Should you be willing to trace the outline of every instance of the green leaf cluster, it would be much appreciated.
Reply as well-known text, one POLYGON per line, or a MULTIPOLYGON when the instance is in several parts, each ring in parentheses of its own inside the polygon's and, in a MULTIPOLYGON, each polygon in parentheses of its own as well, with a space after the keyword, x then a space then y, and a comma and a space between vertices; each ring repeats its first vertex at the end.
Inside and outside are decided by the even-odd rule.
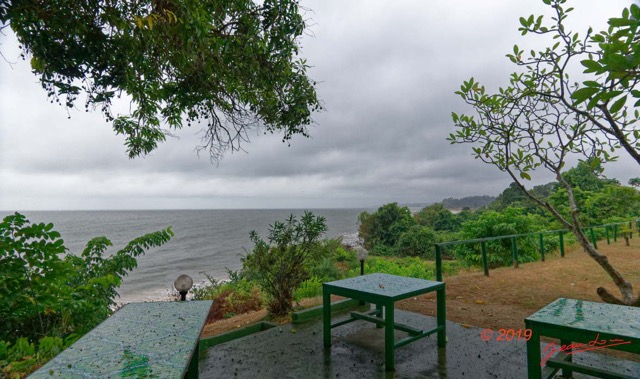
POLYGON ((386 255, 394 255, 396 245, 402 234, 406 232, 412 227, 416 225, 416 221, 413 218, 410 211, 407 207, 401 207, 396 203, 390 203, 380 207, 375 213, 363 212, 359 215, 359 237, 364 241, 364 247, 375 254, 386 255))
POLYGON ((35 368, 47 362, 75 341, 75 335, 65 340, 55 336, 53 337, 44 337, 39 340, 37 344, 31 342, 26 338, 19 338, 13 344, 0 340, 0 377, 7 378, 21 378, 32 371, 35 368))
POLYGON ((88 242, 84 251, 79 255, 72 254, 66 249, 59 233, 54 230, 52 224, 31 224, 24 215, 17 213, 6 217, 0 223, 0 320, 0 339, 12 343, 24 337, 31 342, 37 341, 44 337, 58 337, 79 336, 89 331, 109 315, 115 305, 116 289, 120 285, 122 277, 137 266, 136 258, 150 248, 160 246, 174 236, 170 228, 137 238, 121 250, 105 258, 105 251, 112 243, 105 237, 95 238, 88 242))
MULTIPOLYGON (((478 217, 463 224, 460 239, 464 240, 532 233, 546 230, 548 223, 542 216, 535 214, 527 214, 524 209, 511 207, 499 212, 489 210, 481 213, 478 217)), ((491 267, 506 266, 512 264, 512 243, 511 238, 486 242, 488 262, 491 267)), ((540 260, 536 236, 517 238, 518 258, 519 263, 540 260)), ((455 247, 455 257, 471 265, 482 265, 480 244, 468 244, 455 247)))

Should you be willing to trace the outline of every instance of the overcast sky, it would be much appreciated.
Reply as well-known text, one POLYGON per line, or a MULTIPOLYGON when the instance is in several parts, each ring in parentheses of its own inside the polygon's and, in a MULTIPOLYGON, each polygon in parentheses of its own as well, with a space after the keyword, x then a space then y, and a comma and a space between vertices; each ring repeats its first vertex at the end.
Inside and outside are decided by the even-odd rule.
MULTIPOLYGON (((252 134, 245 152, 227 154, 216 167, 205 154, 198 157, 194 149, 199 141, 197 127, 186 128, 145 158, 128 160, 122 137, 116 136, 99 112, 86 114, 82 103, 68 115, 65 108, 50 103, 26 62, 18 60, 17 44, 13 35, 0 36, 0 50, 14 65, 0 60, 0 210, 134 209, 374 207, 390 202, 437 202, 444 198, 498 194, 511 182, 505 173, 473 159, 469 145, 450 145, 445 139, 454 129, 450 115, 452 111, 472 113, 454 93, 471 75, 484 83, 492 91, 505 84, 515 68, 505 57, 516 44, 528 48, 541 46, 535 37, 520 37, 518 17, 545 11, 540 0, 320 1, 301 0, 309 19, 309 30, 302 40, 302 54, 313 67, 308 74, 319 82, 317 91, 327 110, 315 115, 315 124, 310 130, 312 138, 295 137, 289 145, 281 143, 281 135, 252 134)), ((605 29, 607 18, 618 15, 632 1, 612 0, 583 0, 571 2, 576 9, 570 19, 571 30, 583 32, 589 24, 596 30, 605 29)), ((619 163, 606 167, 605 174, 626 183, 629 178, 639 176, 638 166, 625 157, 619 163)), ((548 182, 550 177, 541 177, 532 184, 548 182)))

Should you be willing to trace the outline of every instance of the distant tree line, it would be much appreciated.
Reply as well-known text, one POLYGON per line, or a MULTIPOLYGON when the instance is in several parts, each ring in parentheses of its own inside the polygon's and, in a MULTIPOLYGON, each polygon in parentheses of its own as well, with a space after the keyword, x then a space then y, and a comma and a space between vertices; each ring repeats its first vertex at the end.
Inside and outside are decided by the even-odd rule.
POLYGON ((442 204, 445 208, 450 209, 462 209, 466 208, 473 209, 477 209, 488 205, 495 201, 496 197, 485 195, 481 196, 474 196, 459 198, 446 198, 442 200, 442 204))

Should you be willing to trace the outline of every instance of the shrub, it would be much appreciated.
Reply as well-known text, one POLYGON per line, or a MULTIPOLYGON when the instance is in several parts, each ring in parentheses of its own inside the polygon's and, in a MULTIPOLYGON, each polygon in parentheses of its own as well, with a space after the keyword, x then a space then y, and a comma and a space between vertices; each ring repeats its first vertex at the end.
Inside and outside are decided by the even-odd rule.
POLYGON ((400 236, 396 246, 396 251, 399 256, 415 256, 431 260, 435 259, 435 252, 434 245, 436 242, 436 234, 430 228, 418 225, 415 225, 400 236))
MULTIPOLYGON (((365 261, 365 274, 376 273, 385 273, 395 275, 425 279, 430 280, 435 280, 436 276, 435 263, 425 261, 416 257, 405 257, 401 258, 391 257, 371 257, 365 261)), ((453 274, 459 270, 460 264, 454 261, 443 262, 443 273, 449 275, 453 274)), ((360 274, 359 268, 348 271, 347 277, 354 277, 360 274)))
POLYGON ((27 338, 18 338, 13 345, 4 341, 0 341, 0 368, 3 368, 0 372, 0 377, 5 378, 20 378, 24 377, 36 368, 54 357, 64 349, 69 346, 72 342, 68 341, 66 343, 60 337, 45 337, 39 340, 37 347, 34 343, 30 343, 27 338))
POLYGON ((259 288, 255 286, 244 287, 242 286, 227 286, 221 288, 215 297, 212 298, 213 304, 208 317, 208 322, 211 322, 262 309, 263 305, 262 295, 259 288))
POLYGON ((334 259, 338 262, 348 262, 346 263, 352 262, 357 260, 357 256, 355 251, 351 249, 347 249, 341 246, 334 251, 334 259))
POLYGON ((312 265, 309 270, 309 275, 314 276, 326 281, 337 280, 342 278, 343 274, 336 265, 336 261, 330 256, 325 257, 318 262, 312 265))
POLYGON ((214 322, 221 319, 262 309, 263 303, 263 296, 258 286, 243 276, 241 272, 233 271, 228 271, 230 280, 226 282, 218 281, 209 274, 203 273, 207 277, 208 283, 204 285, 198 286, 192 290, 192 300, 213 300, 213 304, 208 316, 207 322, 214 322))
POLYGON ((323 279, 316 276, 312 276, 311 278, 303 282, 294 292, 294 300, 298 301, 305 298, 309 298, 316 297, 322 295, 322 283, 328 280, 323 279))
MULTIPOLYGON (((462 239, 474 239, 532 233, 544 230, 546 224, 541 216, 533 214, 526 214, 522 208, 507 208, 502 212, 488 211, 481 214, 477 219, 464 223, 461 234, 462 239)), ((513 261, 512 254, 512 243, 510 238, 486 241, 487 251, 487 256, 490 267, 510 265, 513 261)), ((526 237, 518 237, 516 241, 518 249, 518 263, 531 262, 539 259, 537 236, 533 235, 526 237)), ((482 265, 480 242, 456 246, 453 250, 457 258, 471 265, 482 265)))
POLYGON ((275 222, 269 231, 268 244, 253 230, 249 236, 255 245, 251 253, 242 259, 243 270, 249 277, 254 278, 258 281, 268 298, 268 310, 274 316, 283 316, 292 311, 293 291, 310 277, 309 270, 310 263, 321 259, 314 254, 322 254, 325 250, 318 247, 320 236, 327 230, 324 217, 315 217, 312 212, 305 212, 299 222, 292 214, 286 222, 275 222))
POLYGON ((202 271, 201 274, 204 274, 208 281, 209 282, 202 285, 194 285, 190 292, 191 294, 191 299, 196 300, 213 300, 217 295, 220 291, 220 287, 224 282, 219 281, 207 273, 202 271))
POLYGON ((69 254, 58 232, 53 230, 53 224, 31 224, 23 215, 17 214, 5 217, 0 224, 0 321, 0 340, 12 342, 24 337, 33 342, 44 336, 55 336, 64 337, 72 333, 82 334, 90 330, 107 317, 111 312, 110 306, 115 305, 116 288, 120 285, 122 277, 137 266, 136 257, 143 254, 150 247, 160 246, 169 240, 173 234, 170 228, 140 237, 130 242, 126 247, 107 258, 103 256, 111 242, 104 236, 92 239, 80 256, 69 254))

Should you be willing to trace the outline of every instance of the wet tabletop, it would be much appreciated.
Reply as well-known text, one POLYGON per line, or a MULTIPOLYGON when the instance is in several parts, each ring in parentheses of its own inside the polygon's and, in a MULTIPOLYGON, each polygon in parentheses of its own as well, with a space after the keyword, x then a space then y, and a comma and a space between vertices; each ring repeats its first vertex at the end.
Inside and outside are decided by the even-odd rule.
POLYGON ((526 320, 552 325, 567 326, 583 330, 607 333, 634 338, 640 338, 640 308, 627 306, 609 304, 562 298, 559 298, 531 316, 526 320))
POLYGON ((200 334, 212 303, 211 301, 192 301, 188 302, 167 302, 131 303, 126 305, 35 373, 29 378, 179 378, 183 376, 198 342, 200 334))
POLYGON ((383 297, 394 298, 402 297, 407 294, 414 293, 423 293, 438 289, 437 287, 441 287, 444 283, 435 281, 386 274, 376 273, 325 283, 325 285, 330 287, 351 290, 383 297))

